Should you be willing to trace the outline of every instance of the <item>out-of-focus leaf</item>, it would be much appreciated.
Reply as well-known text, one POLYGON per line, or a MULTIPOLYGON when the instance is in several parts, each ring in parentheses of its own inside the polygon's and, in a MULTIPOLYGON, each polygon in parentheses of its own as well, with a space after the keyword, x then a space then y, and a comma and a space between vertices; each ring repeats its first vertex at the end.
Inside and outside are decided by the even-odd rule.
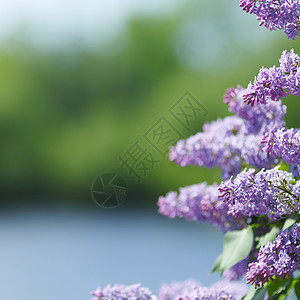
POLYGON ((278 227, 274 227, 270 230, 271 231, 267 233, 263 236, 258 238, 258 242, 257 246, 258 250, 262 245, 268 244, 267 243, 274 240, 277 236, 279 232, 279 228, 278 227))
POLYGON ((221 271, 220 267, 222 262, 222 254, 220 254, 217 258, 215 262, 213 270, 210 272, 213 273, 219 271, 221 271))
POLYGON ((300 300, 300 281, 297 281, 294 287, 295 291, 295 294, 298 300, 299 299, 300 300))
POLYGON ((279 277, 274 280, 269 282, 267 286, 268 296, 269 294, 269 299, 275 300, 278 299, 285 298, 289 292, 289 289, 292 283, 292 278, 290 278, 283 280, 283 279, 279 277))
POLYGON ((265 295, 267 291, 266 287, 255 289, 254 286, 251 286, 246 296, 243 297, 242 300, 264 300, 265 295))
POLYGON ((221 262, 219 262, 220 266, 220 270, 222 273, 234 265, 247 257, 252 249, 254 236, 253 235, 253 231, 250 225, 246 228, 241 230, 232 231, 226 233, 224 239, 223 252, 221 262))
POLYGON ((293 225, 296 221, 296 220, 289 218, 287 219, 286 219, 284 224, 282 228, 282 231, 288 228, 293 225))

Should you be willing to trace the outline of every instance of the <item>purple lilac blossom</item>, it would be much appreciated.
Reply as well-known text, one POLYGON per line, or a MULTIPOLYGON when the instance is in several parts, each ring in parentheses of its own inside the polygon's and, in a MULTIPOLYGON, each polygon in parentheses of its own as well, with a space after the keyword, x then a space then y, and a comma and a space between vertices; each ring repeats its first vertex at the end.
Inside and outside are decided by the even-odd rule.
POLYGON ((285 230, 278 235, 275 240, 264 245, 260 248, 257 261, 249 264, 249 268, 246 275, 247 283, 255 284, 255 287, 261 286, 269 280, 280 277, 284 280, 287 276, 291 276, 300 266, 300 226, 295 223, 292 227, 285 230))
POLYGON ((218 199, 218 186, 216 183, 210 186, 205 183, 198 184, 180 188, 179 193, 171 191, 165 196, 159 197, 158 204, 160 213, 169 217, 170 218, 180 217, 186 219, 187 221, 208 222, 224 231, 239 229, 243 228, 245 225, 244 221, 236 218, 231 215, 228 215, 228 207, 226 203, 218 199))
POLYGON ((280 101, 278 100, 285 97, 288 95, 295 95, 300 96, 300 58, 293 49, 289 52, 286 50, 283 51, 280 60, 279 58, 280 66, 278 67, 274 66, 270 68, 261 67, 261 68, 257 77, 256 76, 252 85, 251 81, 248 86, 243 95, 243 98, 245 102, 252 105, 252 106, 256 103, 266 104, 270 101, 280 101))
POLYGON ((270 102, 265 105, 258 105, 250 107, 244 103, 243 96, 246 90, 241 86, 237 86, 237 88, 231 88, 227 89, 224 95, 224 103, 228 104, 228 109, 239 117, 244 119, 248 121, 248 131, 252 133, 256 133, 265 132, 270 130, 274 128, 280 128, 285 126, 284 118, 286 114, 286 107, 281 101, 275 102, 274 101, 270 102))
POLYGON ((256 174, 254 169, 244 170, 233 179, 233 178, 221 183, 219 189, 220 193, 219 198, 227 203, 228 207, 228 213, 233 215, 234 217, 249 216, 247 217, 256 216, 267 215, 271 220, 275 220, 283 218, 287 215, 300 212, 299 195, 299 184, 293 184, 293 177, 291 173, 277 169, 278 167, 275 168, 268 170, 263 169, 256 174))
POLYGON ((174 282, 169 285, 163 285, 158 294, 158 300, 222 300, 226 299, 235 300, 240 300, 247 292, 247 287, 243 284, 236 282, 220 281, 210 287, 201 286, 196 282, 192 280, 182 282, 174 282))
POLYGON ((90 300, 125 300, 123 299, 130 300, 148 300, 155 299, 155 298, 152 293, 148 288, 141 287, 141 285, 139 284, 127 285, 129 286, 123 285, 118 285, 116 284, 112 286, 108 285, 102 289, 99 286, 95 291, 91 292, 94 297, 90 300))
POLYGON ((274 164, 275 160, 269 155, 262 151, 261 139, 264 133, 272 129, 275 130, 285 126, 284 118, 286 114, 286 106, 279 102, 271 102, 264 106, 256 106, 250 107, 244 103, 243 96, 245 90, 240 86, 226 90, 224 97, 224 102, 228 104, 229 110, 237 115, 228 117, 209 123, 204 124, 203 131, 185 140, 178 141, 175 147, 170 147, 170 160, 182 166, 191 165, 205 166, 211 168, 218 166, 222 169, 222 178, 227 180, 230 176, 238 174, 241 170, 243 164, 251 165, 257 168, 269 168, 274 164))
POLYGON ((186 140, 182 140, 178 141, 175 147, 170 147, 170 152, 169 156, 171 161, 173 161, 181 166, 191 165, 204 166, 211 168, 219 166, 222 170, 222 178, 227 180, 231 176, 239 173, 244 163, 258 168, 267 167, 271 167, 274 163, 274 158, 262 151, 261 139, 264 132, 256 134, 249 132, 250 125, 248 121, 236 116, 230 116, 223 119, 219 119, 213 122, 204 124, 202 132, 190 137, 186 140))
POLYGON ((293 129, 295 128, 289 129, 281 128, 276 131, 272 130, 264 134, 262 141, 262 144, 265 144, 263 150, 273 156, 281 157, 286 163, 290 164, 294 164, 298 166, 300 165, 300 133, 299 129, 293 129))
POLYGON ((295 40, 300 34, 300 24, 299 20, 300 12, 300 0, 280 0, 282 1, 274 0, 240 0, 240 5, 243 9, 245 11, 251 14, 255 14, 260 22, 259 24, 260 26, 264 25, 267 29, 271 30, 283 30, 287 37, 295 40))

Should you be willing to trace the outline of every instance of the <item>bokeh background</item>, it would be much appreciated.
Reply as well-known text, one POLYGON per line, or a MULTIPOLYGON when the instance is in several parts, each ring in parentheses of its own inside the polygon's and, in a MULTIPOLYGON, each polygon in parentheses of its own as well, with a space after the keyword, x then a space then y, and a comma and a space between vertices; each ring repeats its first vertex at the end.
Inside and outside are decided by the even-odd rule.
MULTIPOLYGON (((0 15, 0 116, 1 127, 0 168, 1 201, 0 234, 1 244, 0 298, 9 300, 19 296, 24 300, 47 299, 89 299, 89 292, 98 286, 117 282, 126 284, 140 282, 156 291, 162 282, 195 277, 206 285, 218 279, 217 275, 209 276, 215 256, 222 250, 222 236, 210 226, 187 223, 158 216, 156 204, 158 196, 183 186, 205 181, 210 183, 220 180, 220 171, 190 167, 182 168, 170 162, 167 155, 160 156, 158 165, 138 183, 120 163, 119 157, 134 143, 161 117, 166 117, 169 109, 188 91, 204 106, 208 113, 188 131, 182 131, 182 136, 187 137, 201 130, 203 123, 229 114, 221 98, 227 88, 240 84, 245 87, 254 78, 261 66, 269 67, 277 64, 282 50, 294 48, 296 52, 300 52, 299 42, 291 41, 281 32, 271 32, 259 26, 254 16, 246 14, 240 9, 238 0, 227 1, 219 0, 200 1, 184 0, 119 0, 33 1, 13 0, 2 4, 0 15), (121 174, 128 185, 128 196, 122 206, 109 210, 98 207, 90 196, 92 182, 99 175, 110 172, 121 174)), ((290 97, 285 101, 288 106, 287 123, 289 127, 300 127, 297 99, 290 97)))

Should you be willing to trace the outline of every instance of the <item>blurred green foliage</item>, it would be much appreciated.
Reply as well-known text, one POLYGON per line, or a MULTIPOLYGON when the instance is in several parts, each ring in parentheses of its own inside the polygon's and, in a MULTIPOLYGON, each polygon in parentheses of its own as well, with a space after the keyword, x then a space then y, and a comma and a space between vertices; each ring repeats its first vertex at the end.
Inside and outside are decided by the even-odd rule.
MULTIPOLYGON (((196 63, 199 67, 193 68, 181 59, 176 38, 177 34, 191 18, 200 19, 206 12, 198 8, 178 11, 171 15, 158 18, 135 17, 131 19, 123 33, 112 42, 104 46, 92 47, 78 46, 74 48, 51 50, 44 50, 33 47, 29 43, 12 40, 0 49, 0 107, 1 137, 2 145, 0 149, 0 180, 2 195, 2 204, 54 201, 73 203, 93 204, 89 194, 92 181, 96 176, 105 172, 119 172, 125 176, 128 183, 130 196, 125 205, 137 204, 155 203, 159 194, 163 194, 172 189, 202 181, 212 182, 219 179, 220 170, 209 170, 193 167, 181 168, 168 161, 168 157, 163 157, 153 171, 139 184, 120 167, 119 156, 146 132, 148 128, 162 116, 167 116, 167 110, 188 90, 208 111, 206 119, 193 126, 192 132, 184 132, 186 137, 201 130, 204 121, 209 121, 229 114, 221 99, 226 88, 240 84, 246 86, 254 77, 261 66, 271 66, 277 63, 282 50, 293 48, 299 53, 299 42, 288 41, 280 32, 264 46, 253 51, 246 47, 244 42, 238 43, 231 35, 230 26, 238 26, 230 23, 230 12, 220 9, 214 12, 216 30, 222 32, 226 45, 219 56, 208 66, 201 68, 201 60, 196 63), (195 11, 201 12, 198 16, 195 11)), ((288 126, 300 127, 296 100, 291 98, 287 100, 288 106, 288 126)), ((247 34, 257 34, 246 31, 244 39, 247 42, 247 34)))

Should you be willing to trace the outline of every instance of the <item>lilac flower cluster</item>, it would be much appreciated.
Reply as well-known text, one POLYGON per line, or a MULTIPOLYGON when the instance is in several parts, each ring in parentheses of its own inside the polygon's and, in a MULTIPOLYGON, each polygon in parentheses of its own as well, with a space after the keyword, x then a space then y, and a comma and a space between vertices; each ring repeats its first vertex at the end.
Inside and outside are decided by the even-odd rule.
POLYGON ((216 183, 210 186, 205 183, 198 184, 182 188, 180 188, 179 193, 175 192, 169 192, 165 197, 161 196, 158 201, 159 211, 160 213, 169 217, 169 218, 180 217, 189 221, 208 222, 213 225, 220 228, 223 231, 233 230, 242 228, 245 224, 243 220, 239 220, 231 215, 228 215, 228 205, 218 199, 218 186, 216 183))
POLYGON ((113 286, 109 285, 108 285, 101 290, 100 286, 95 291, 91 292, 94 297, 90 300, 144 300, 148 300, 155 299, 151 291, 147 288, 141 287, 141 285, 140 284, 128 285, 129 286, 123 285, 117 285, 117 284, 113 286))
POLYGON ((227 180, 230 176, 238 174, 244 164, 250 165, 258 168, 271 167, 275 162, 273 158, 265 153, 262 149, 261 140, 263 134, 267 131, 285 126, 284 118, 286 114, 286 106, 281 103, 281 101, 268 103, 266 106, 258 106, 250 107, 244 103, 243 96, 245 90, 240 86, 226 90, 224 97, 224 102, 228 104, 229 110, 237 115, 228 117, 209 123, 204 124, 203 131, 185 140, 178 141, 176 147, 170 147, 170 160, 182 166, 191 165, 204 166, 211 168, 218 166, 222 169, 222 178, 227 180))
POLYGON ((192 280, 189 280, 184 282, 174 282, 169 285, 163 285, 158 294, 158 299, 161 300, 208 300, 206 299, 222 300, 226 299, 237 300, 241 299, 247 291, 247 287, 240 283, 234 282, 222 281, 218 282, 210 287, 201 286, 196 282, 192 280))
POLYGON ((300 133, 299 129, 289 129, 281 128, 276 131, 272 130, 268 132, 263 136, 262 143, 266 145, 264 147, 264 151, 265 151, 273 156, 281 157, 283 160, 289 164, 294 164, 298 166, 300 165, 300 133))
MULTIPOLYGON (((280 60, 280 67, 267 69, 263 68, 255 80, 254 85, 250 84, 246 90, 240 87, 228 89, 224 96, 224 101, 235 115, 203 125, 203 131, 185 140, 180 140, 175 147, 170 147, 170 160, 175 162, 182 166, 191 165, 205 166, 209 168, 217 166, 221 167, 224 181, 219 187, 219 202, 216 198, 216 185, 209 187, 204 183, 180 189, 179 193, 171 192, 164 197, 160 197, 158 202, 159 212, 172 218, 181 217, 190 220, 203 222, 207 221, 220 228, 224 232, 245 227, 247 222, 257 222, 257 227, 254 231, 254 236, 260 237, 270 233, 270 221, 277 221, 300 212, 300 181, 295 181, 294 176, 299 177, 300 171, 299 138, 298 131, 294 129, 289 130, 283 129, 285 125, 286 106, 280 101, 280 97, 285 97, 288 93, 300 96, 300 58, 292 51, 284 51, 280 60), (280 156, 290 165, 291 173, 281 170, 277 167, 268 169, 279 161, 280 156), (240 172, 243 165, 252 166, 261 170, 250 169, 240 172), (256 102, 265 104, 248 106, 256 102)), ((254 244, 249 256, 223 272, 226 280, 237 280, 246 274, 249 262, 258 259, 254 244)), ((187 300, 192 299, 214 299, 219 297, 208 288, 198 287, 190 290, 185 286, 185 291, 179 299, 187 300)))
POLYGON ((244 163, 254 166, 258 168, 265 167, 269 167, 274 163, 274 159, 263 151, 260 143, 262 134, 257 134, 249 133, 247 121, 235 116, 231 116, 210 123, 206 123, 203 127, 203 131, 187 139, 178 141, 175 147, 170 147, 170 160, 182 166, 191 165, 204 166, 211 168, 218 166, 222 169, 222 178, 226 179, 233 175, 239 173, 244 163))
POLYGON ((253 84, 250 82, 247 89, 244 93, 243 98, 246 103, 253 105, 257 103, 265 104, 270 101, 280 101, 278 100, 285 97, 288 95, 295 95, 300 96, 300 58, 293 49, 289 52, 284 50, 279 61, 281 65, 278 67, 274 66, 270 68, 261 67, 258 75, 255 79, 253 84))
POLYGON ((236 217, 243 216, 249 216, 247 217, 266 215, 272 220, 280 219, 290 214, 300 212, 300 206, 299 199, 300 191, 298 181, 294 186, 292 174, 278 169, 276 166, 274 169, 268 170, 263 169, 256 174, 254 169, 244 170, 233 179, 232 178, 225 182, 222 182, 219 188, 220 193, 219 198, 225 201, 228 206, 228 213, 236 217))
POLYGON ((284 118, 286 114, 286 107, 281 101, 275 102, 270 102, 265 105, 257 105, 250 108, 249 106, 244 104, 243 94, 245 93, 245 89, 241 86, 237 86, 237 88, 230 88, 225 92, 224 99, 224 103, 228 104, 228 109, 239 117, 248 121, 247 125, 249 133, 259 133, 268 131, 274 128, 280 128, 285 126, 284 118))
POLYGON ((263 25, 270 30, 283 30, 288 37, 295 40, 300 34, 300 24, 299 20, 300 12, 300 1, 298 0, 240 0, 240 6, 248 13, 257 15, 257 20, 260 20, 260 26, 263 25))
POLYGON ((292 228, 285 230, 279 234, 273 242, 269 242, 264 246, 261 247, 258 254, 258 261, 249 264, 249 269, 246 276, 247 280, 247 283, 255 284, 256 287, 260 286, 267 282, 268 280, 280 277, 284 280, 287 276, 291 276, 296 270, 300 268, 300 225, 294 224, 292 228))

